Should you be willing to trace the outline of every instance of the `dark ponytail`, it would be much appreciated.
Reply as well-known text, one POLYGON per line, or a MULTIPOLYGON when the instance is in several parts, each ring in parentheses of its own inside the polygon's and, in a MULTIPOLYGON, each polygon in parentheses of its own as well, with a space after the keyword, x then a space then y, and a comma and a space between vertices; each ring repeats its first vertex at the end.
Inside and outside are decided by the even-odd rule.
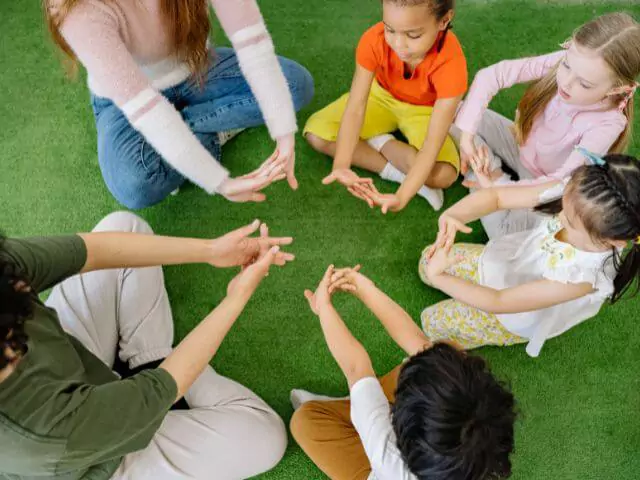
POLYGON ((33 315, 33 304, 30 292, 24 288, 19 288, 21 284, 27 285, 16 270, 15 265, 8 260, 4 254, 4 247, 5 241, 4 237, 0 236, 0 371, 13 362, 15 356, 23 356, 27 350, 27 342, 28 338, 24 330, 24 322, 33 315), (12 351, 14 355, 8 355, 7 348, 12 351))
MULTIPOLYGON (((637 242, 640 238, 640 161, 628 155, 612 154, 604 157, 605 164, 583 166, 575 170, 565 191, 565 195, 574 195, 575 203, 575 210, 586 230, 595 241, 619 241, 630 242, 630 246, 621 253, 615 248, 612 252, 612 259, 616 272, 611 303, 618 301, 635 283, 634 294, 638 292, 640 285, 640 246, 637 242)), ((556 215, 562 211, 562 198, 536 206, 535 211, 542 213, 556 215)))

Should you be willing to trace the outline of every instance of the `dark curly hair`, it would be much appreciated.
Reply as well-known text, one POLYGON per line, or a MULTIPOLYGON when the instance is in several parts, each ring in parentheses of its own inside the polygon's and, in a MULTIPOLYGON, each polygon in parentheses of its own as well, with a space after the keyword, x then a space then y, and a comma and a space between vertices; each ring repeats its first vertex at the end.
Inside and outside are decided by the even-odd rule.
POLYGON ((24 288, 18 288, 21 283, 26 286, 26 282, 18 272, 15 265, 8 258, 5 247, 6 238, 0 234, 0 348, 1 352, 0 359, 0 371, 12 363, 15 357, 24 355, 27 350, 27 342, 28 338, 24 330, 24 322, 33 315, 33 303, 30 292, 24 288), (13 355, 8 354, 7 349, 13 350, 13 355))
POLYGON ((480 480, 506 478, 511 475, 511 463, 509 457, 514 447, 514 424, 516 417, 514 396, 490 371, 484 359, 467 354, 445 343, 436 343, 433 347, 411 357, 402 368, 399 377, 395 401, 392 410, 392 423, 402 457, 413 474, 420 480, 480 480))

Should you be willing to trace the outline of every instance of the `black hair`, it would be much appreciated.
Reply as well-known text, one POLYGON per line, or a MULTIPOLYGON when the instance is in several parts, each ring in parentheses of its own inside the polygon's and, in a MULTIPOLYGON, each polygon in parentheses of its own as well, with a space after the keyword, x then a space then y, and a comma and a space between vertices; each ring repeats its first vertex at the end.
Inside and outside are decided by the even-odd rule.
MULTIPOLYGON (((630 246, 621 254, 613 247, 611 259, 617 272, 614 281, 614 291, 610 300, 614 303, 621 298, 630 287, 635 283, 634 295, 638 292, 640 275, 640 245, 638 241, 640 237, 640 164, 637 159, 631 156, 619 154, 611 154, 604 156, 604 165, 585 165, 575 170, 563 196, 575 195, 575 210, 586 230, 594 241, 620 241, 631 242, 630 246)), ((559 214, 563 208, 563 198, 536 206, 536 211, 548 214, 559 214)))
POLYGON ((26 287, 26 283, 13 264, 5 254, 5 237, 0 234, 0 371, 12 363, 14 358, 25 354, 27 350, 27 336, 24 329, 24 322, 33 315, 33 302, 30 291, 25 288, 18 288, 22 285, 26 287), (7 355, 7 348, 13 351, 12 355, 7 355))
POLYGON ((436 343, 433 347, 411 357, 402 368, 399 377, 395 400, 392 410, 392 422, 399 450, 410 471, 420 480, 479 480, 505 478, 511 475, 511 463, 509 457, 514 447, 514 424, 516 417, 514 396, 507 387, 495 378, 482 357, 469 355, 445 343, 436 343))
MULTIPOLYGON (((402 6, 411 6, 424 5, 428 6, 431 14, 435 16, 439 22, 449 11, 455 10, 455 0, 382 0, 402 6)), ((442 50, 448 31, 453 28, 452 22, 449 22, 444 31, 438 40, 438 43, 436 48, 438 53, 442 50)))

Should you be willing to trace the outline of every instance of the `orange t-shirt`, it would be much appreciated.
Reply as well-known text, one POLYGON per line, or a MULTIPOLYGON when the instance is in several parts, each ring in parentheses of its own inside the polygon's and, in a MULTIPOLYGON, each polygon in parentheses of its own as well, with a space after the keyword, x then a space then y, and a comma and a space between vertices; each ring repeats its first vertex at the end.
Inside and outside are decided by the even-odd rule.
POLYGON ((381 21, 365 32, 361 38, 356 53, 356 60, 359 65, 368 70, 376 73, 376 78, 380 86, 386 90, 399 100, 416 105, 433 106, 437 99, 454 97, 464 94, 467 89, 468 77, 466 58, 457 37, 450 31, 447 32, 441 51, 437 52, 437 41, 408 79, 404 77, 405 67, 403 62, 386 42, 384 35, 384 25, 381 21))

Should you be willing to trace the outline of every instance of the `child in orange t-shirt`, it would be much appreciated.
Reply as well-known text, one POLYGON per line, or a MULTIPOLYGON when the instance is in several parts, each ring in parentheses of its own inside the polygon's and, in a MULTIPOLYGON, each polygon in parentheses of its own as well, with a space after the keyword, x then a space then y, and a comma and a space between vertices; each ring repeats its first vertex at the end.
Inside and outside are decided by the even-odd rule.
POLYGON ((356 55, 356 69, 350 92, 311 116, 304 129, 305 137, 315 150, 334 157, 333 172, 322 181, 327 184, 337 181, 347 187, 354 196, 381 207, 383 213, 402 210, 416 193, 424 197, 437 210, 443 206, 443 188, 447 188, 456 180, 459 170, 459 155, 448 133, 459 103, 467 88, 467 71, 466 60, 458 39, 450 30, 454 12, 454 0, 382 0, 383 20, 366 31, 359 42, 356 55), (382 178, 402 184, 395 194, 380 194, 373 185, 372 180, 361 178, 350 169, 351 165, 379 173, 382 178), (403 134, 408 143, 396 139, 391 133, 398 130, 403 134))

